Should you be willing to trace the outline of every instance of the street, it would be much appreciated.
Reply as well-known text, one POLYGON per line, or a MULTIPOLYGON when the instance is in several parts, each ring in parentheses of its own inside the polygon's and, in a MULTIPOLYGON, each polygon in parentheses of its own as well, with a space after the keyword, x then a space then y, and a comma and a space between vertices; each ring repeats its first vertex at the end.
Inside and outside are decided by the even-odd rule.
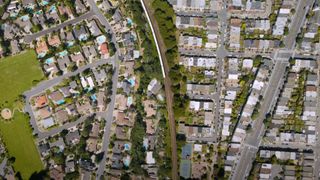
POLYGON ((280 88, 284 80, 284 77, 288 63, 289 58, 294 57, 294 51, 292 51, 295 46, 296 37, 305 21, 305 17, 307 13, 308 9, 307 7, 311 7, 314 1, 306 1, 300 0, 297 6, 296 12, 297 12, 292 21, 293 23, 290 27, 290 31, 287 37, 286 36, 284 41, 285 45, 285 49, 280 51, 276 52, 273 59, 275 63, 268 85, 266 92, 265 90, 264 98, 261 104, 260 112, 258 117, 255 121, 251 133, 246 136, 246 138, 242 144, 242 149, 240 153, 239 161, 236 165, 235 170, 231 175, 231 179, 236 180, 241 179, 245 179, 248 175, 251 169, 253 160, 254 160, 259 147, 261 143, 262 138, 265 132, 265 128, 263 122, 267 113, 270 112, 275 104, 280 92, 280 88), (248 148, 251 148, 251 151, 248 151, 248 148), (248 147, 249 144, 252 147, 248 147))
POLYGON ((262 101, 259 116, 254 122, 253 128, 251 133, 247 135, 245 141, 241 144, 244 146, 240 153, 239 161, 236 165, 235 171, 232 175, 232 179, 236 180, 239 179, 245 179, 251 169, 252 163, 255 157, 261 142, 265 129, 263 122, 267 113, 271 110, 272 105, 274 105, 277 99, 280 92, 280 88, 284 80, 285 70, 288 64, 285 62, 277 61, 273 70, 266 92, 264 96, 264 100, 262 101), (250 149, 250 151, 247 150, 250 149))
POLYGON ((80 16, 70 20, 64 22, 60 24, 41 31, 33 34, 31 35, 27 35, 24 37, 24 41, 25 43, 29 43, 38 38, 48 34, 52 32, 57 31, 64 28, 65 27, 69 25, 75 24, 84 20, 89 19, 94 15, 94 12, 92 11, 90 11, 80 16))
POLYGON ((104 27, 105 27, 106 31, 112 34, 112 42, 114 43, 117 50, 116 55, 108 59, 102 59, 86 65, 81 67, 74 72, 69 72, 61 76, 39 83, 37 86, 26 92, 24 94, 26 101, 25 112, 28 112, 30 116, 30 122, 33 129, 33 133, 38 135, 38 141, 58 133, 65 129, 68 129, 81 123, 90 115, 80 117, 79 119, 73 122, 64 125, 46 132, 41 132, 39 129, 33 113, 32 108, 30 104, 30 99, 34 96, 44 91, 49 88, 54 86, 60 83, 65 79, 69 78, 78 74, 89 68, 96 67, 108 63, 112 63, 114 68, 114 72, 112 78, 113 83, 111 101, 108 106, 107 111, 103 112, 99 112, 95 113, 97 116, 102 117, 106 120, 106 124, 104 128, 104 132, 101 152, 105 152, 104 156, 98 166, 96 174, 96 179, 100 179, 104 175, 106 163, 106 153, 108 149, 109 145, 109 139, 111 126, 113 119, 113 114, 116 94, 117 90, 117 86, 119 71, 119 47, 116 40, 108 21, 100 11, 96 4, 93 0, 89 0, 89 2, 91 9, 89 12, 73 19, 65 22, 58 25, 44 30, 34 34, 25 36, 24 40, 27 44, 38 38, 52 32, 56 31, 65 27, 72 24, 75 24, 84 20, 92 18, 95 15, 104 27))
POLYGON ((112 78, 113 85, 112 87, 112 91, 111 102, 109 103, 105 119, 106 121, 103 138, 102 147, 102 152, 104 152, 103 158, 102 159, 98 165, 98 168, 96 172, 96 179, 99 180, 104 175, 106 164, 106 154, 109 146, 110 140, 110 131, 112 123, 113 117, 114 106, 115 102, 115 98, 117 91, 117 87, 119 71, 119 58, 121 55, 119 46, 117 42, 114 34, 108 21, 104 15, 97 6, 95 1, 93 0, 88 0, 89 6, 90 4, 91 9, 102 25, 105 26, 106 31, 111 33, 112 35, 112 41, 115 46, 117 50, 115 57, 115 60, 113 61, 114 71, 112 78))
POLYGON ((102 59, 86 65, 81 67, 75 71, 73 72, 69 72, 61 76, 56 77, 53 79, 41 82, 37 86, 32 88, 31 90, 24 92, 24 94, 26 102, 25 109, 24 111, 29 113, 30 118, 30 122, 33 129, 33 133, 38 135, 39 137, 43 137, 45 136, 41 134, 44 133, 40 131, 36 122, 30 102, 31 98, 43 92, 47 89, 54 86, 59 84, 60 83, 65 79, 69 78, 78 74, 89 68, 91 68, 95 67, 115 61, 115 57, 112 57, 108 59, 102 59))
MULTIPOLYGON (((222 84, 222 77, 224 72, 223 71, 224 61, 227 56, 228 56, 229 52, 226 50, 225 45, 225 38, 224 34, 228 33, 227 32, 228 19, 227 14, 227 10, 228 9, 224 8, 218 13, 218 19, 219 17, 221 35, 220 36, 219 46, 216 52, 217 56, 217 67, 218 71, 217 76, 217 82, 216 86, 217 88, 214 99, 215 105, 215 113, 214 118, 215 132, 217 137, 220 137, 220 131, 222 124, 222 122, 220 122, 220 113, 221 103, 220 99, 221 95, 222 88, 221 90, 222 84)), ((226 1, 224 1, 225 5, 222 7, 226 7, 226 1)))

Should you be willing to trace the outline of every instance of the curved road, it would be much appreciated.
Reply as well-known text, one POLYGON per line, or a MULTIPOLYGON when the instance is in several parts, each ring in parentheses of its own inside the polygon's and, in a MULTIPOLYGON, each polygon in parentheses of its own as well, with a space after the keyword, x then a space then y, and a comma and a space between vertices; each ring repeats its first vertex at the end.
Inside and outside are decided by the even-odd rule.
POLYGON ((174 180, 178 179, 178 165, 177 152, 176 133, 176 129, 175 125, 176 125, 174 117, 173 106, 173 94, 171 90, 171 81, 169 77, 169 71, 170 69, 165 55, 166 49, 165 45, 161 36, 158 25, 154 16, 153 15, 151 5, 149 0, 141 0, 141 2, 152 30, 153 35, 157 45, 157 49, 160 57, 158 58, 163 61, 159 63, 163 65, 164 76, 164 80, 166 99, 170 130, 171 143, 172 175, 172 179, 174 180))

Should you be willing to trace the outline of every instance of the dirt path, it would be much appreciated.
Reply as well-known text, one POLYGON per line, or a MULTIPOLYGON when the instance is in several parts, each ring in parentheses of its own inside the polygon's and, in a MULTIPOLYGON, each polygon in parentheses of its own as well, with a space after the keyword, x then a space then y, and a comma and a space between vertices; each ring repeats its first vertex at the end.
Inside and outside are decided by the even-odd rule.
POLYGON ((171 90, 171 81, 169 77, 169 68, 167 60, 165 55, 166 49, 165 45, 161 36, 158 25, 153 13, 150 0, 143 0, 144 3, 146 7, 147 13, 148 13, 151 20, 151 23, 155 33, 156 37, 156 39, 155 39, 158 43, 160 51, 161 57, 162 57, 165 74, 164 84, 165 86, 166 101, 168 114, 169 121, 171 142, 172 164, 172 178, 173 180, 177 180, 178 178, 178 163, 177 153, 176 132, 176 125, 174 117, 173 106, 173 94, 171 90))

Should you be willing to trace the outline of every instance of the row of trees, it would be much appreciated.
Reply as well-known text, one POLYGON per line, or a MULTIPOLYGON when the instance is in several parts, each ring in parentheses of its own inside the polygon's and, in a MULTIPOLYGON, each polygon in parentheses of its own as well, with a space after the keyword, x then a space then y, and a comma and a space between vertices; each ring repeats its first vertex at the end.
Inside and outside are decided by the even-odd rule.
POLYGON ((169 75, 172 81, 172 90, 174 94, 173 106, 175 115, 176 119, 185 115, 187 106, 189 101, 188 98, 183 90, 186 85, 187 78, 185 74, 185 68, 179 65, 177 61, 178 59, 177 35, 177 28, 175 27, 174 20, 175 14, 173 9, 171 5, 165 0, 154 0, 152 4, 154 10, 154 14, 157 21, 160 32, 165 44, 166 48, 166 58, 168 62, 169 68, 170 68, 169 75))

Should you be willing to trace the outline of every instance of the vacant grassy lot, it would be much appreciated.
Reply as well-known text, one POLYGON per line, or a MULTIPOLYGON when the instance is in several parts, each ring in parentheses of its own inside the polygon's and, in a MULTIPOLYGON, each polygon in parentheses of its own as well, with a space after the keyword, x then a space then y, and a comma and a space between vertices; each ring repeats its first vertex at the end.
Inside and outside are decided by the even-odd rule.
MULTIPOLYGON (((17 101, 22 93, 27 90, 30 89, 35 82, 40 81, 43 77, 43 75, 36 57, 34 51, 29 51, 16 56, 0 59, 0 109, 7 107, 11 109, 15 108, 19 108, 17 101)), ((33 172, 41 170, 43 166, 36 148, 30 127, 29 126, 28 117, 22 113, 15 111, 13 119, 11 121, 7 122, 0 120, 0 135, 7 147, 10 155, 16 158, 14 165, 15 170, 20 172, 23 178, 24 179, 28 179, 33 172)))

